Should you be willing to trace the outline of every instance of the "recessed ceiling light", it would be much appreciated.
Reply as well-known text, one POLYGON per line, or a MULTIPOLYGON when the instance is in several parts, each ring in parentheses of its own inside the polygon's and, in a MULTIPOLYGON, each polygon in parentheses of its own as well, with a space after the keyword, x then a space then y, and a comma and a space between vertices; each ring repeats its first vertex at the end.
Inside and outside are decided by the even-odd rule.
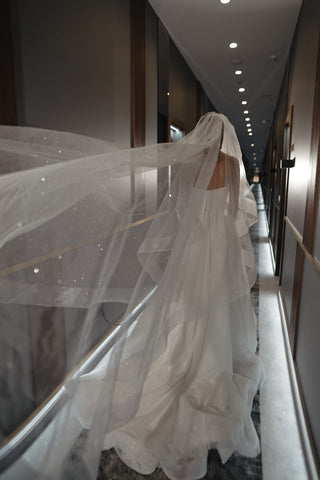
POLYGON ((242 71, 240 70, 236 70, 235 73, 235 75, 241 75, 242 73, 242 71))
POLYGON ((229 44, 229 47, 232 48, 232 49, 237 48, 238 44, 235 42, 233 42, 229 44))
POLYGON ((251 127, 251 124, 249 123, 247 123, 247 127, 251 127))
POLYGON ((252 142, 251 147, 254 147, 256 145, 253 143, 252 142))
POLYGON ((244 92, 245 90, 245 88, 241 87, 239 88, 239 92, 244 92))
POLYGON ((246 105, 247 103, 246 99, 245 101, 244 99, 241 103, 243 104, 241 105, 246 105))
POLYGON ((254 135, 250 132, 250 133, 247 134, 250 136, 254 135))
POLYGON ((230 3, 230 0, 220 0, 221 5, 222 4, 226 4, 230 3))
POLYGON ((246 117, 245 120, 247 122, 251 121, 250 120, 250 117, 246 117))
POLYGON ((242 112, 245 114, 248 114, 249 112, 250 111, 246 110, 242 112))

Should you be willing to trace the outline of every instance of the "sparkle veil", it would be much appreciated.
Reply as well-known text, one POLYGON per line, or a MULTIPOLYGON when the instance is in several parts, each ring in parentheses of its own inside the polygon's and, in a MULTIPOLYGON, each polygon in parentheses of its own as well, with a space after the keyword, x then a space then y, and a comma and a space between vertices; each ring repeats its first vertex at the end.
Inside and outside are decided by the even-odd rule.
POLYGON ((255 279, 255 263, 248 229, 256 220, 256 205, 248 185, 234 128, 223 115, 210 113, 202 117, 193 131, 176 144, 163 144, 125 150, 102 141, 73 134, 22 127, 0 127, 0 224, 1 380, 3 387, 0 394, 0 461, 12 458, 11 445, 23 430, 19 423, 41 414, 58 395, 60 400, 31 442, 27 442, 14 462, 5 472, 8 478, 16 478, 17 472, 23 472, 24 478, 95 478, 105 435, 129 420, 137 410, 142 388, 150 363, 164 351, 167 337, 177 321, 167 315, 179 262, 192 225, 196 224, 205 193, 216 166, 220 149, 232 160, 225 165, 225 183, 231 185, 225 208, 232 210, 242 248, 243 267, 247 270, 248 284, 236 286, 230 294, 229 302, 250 289, 255 279), (55 393, 36 402, 34 398, 33 349, 42 352, 43 369, 47 371, 46 384, 55 393), (49 338, 55 334, 55 313, 63 311, 57 317, 66 335, 61 337, 61 346, 49 338), (139 315, 147 304, 152 310, 147 322, 139 323, 139 315), (46 352, 51 351, 46 370, 46 352), (45 332, 50 322, 49 337, 45 332), (26 407, 21 414, 21 401, 26 407), (37 322, 33 322, 33 315, 38 315, 37 322), (33 333, 34 324, 40 333, 33 333), (96 361, 87 362, 96 355, 96 361), (36 415, 31 412, 37 407, 36 415))

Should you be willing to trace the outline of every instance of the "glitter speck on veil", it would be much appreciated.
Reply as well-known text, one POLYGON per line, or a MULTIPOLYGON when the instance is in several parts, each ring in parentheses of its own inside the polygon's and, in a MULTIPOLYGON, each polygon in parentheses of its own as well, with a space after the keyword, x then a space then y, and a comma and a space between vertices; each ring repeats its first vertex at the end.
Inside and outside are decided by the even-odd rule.
MULTIPOLYGON (((76 400, 75 409, 64 415, 63 430, 76 433, 70 449, 58 428, 42 454, 40 476, 51 472, 50 452, 55 452, 55 469, 72 476, 82 472, 82 456, 97 463, 101 454, 96 435, 100 436, 100 428, 114 423, 114 415, 124 413, 123 421, 137 420, 137 432, 152 428, 152 437, 146 446, 131 440, 121 442, 121 450, 133 448, 131 457, 134 465, 157 462, 159 466, 166 462, 168 440, 174 449, 179 448, 179 457, 167 460, 181 471, 185 465, 199 466, 198 452, 202 427, 209 445, 209 430, 215 436, 215 418, 189 431, 193 416, 186 421, 183 410, 178 414, 175 405, 197 408, 205 401, 211 409, 212 394, 211 385, 198 392, 193 372, 205 380, 219 377, 220 358, 216 358, 221 346, 222 361, 228 366, 233 351, 223 347, 221 338, 225 338, 225 318, 231 322, 241 357, 242 337, 250 336, 253 345, 256 332, 253 318, 237 321, 243 309, 247 316, 253 312, 247 294, 247 268, 252 268, 251 250, 242 257, 237 230, 232 227, 238 203, 231 204, 231 179, 228 175, 233 166, 242 167, 241 152, 232 133, 229 148, 227 140, 231 126, 214 113, 216 136, 204 125, 207 136, 202 137, 202 129, 184 143, 149 145, 140 149, 109 147, 106 142, 64 132, 25 131, 26 160, 12 177, 18 188, 8 190, 9 224, 5 218, 5 240, 13 238, 12 247, 7 249, 11 288, 3 294, 26 305, 35 305, 34 312, 42 323, 34 323, 35 333, 31 340, 48 352, 50 364, 46 381, 55 389, 56 375, 62 347, 69 354, 62 371, 80 365, 81 383, 89 381, 88 395, 78 395, 73 379, 66 391, 66 402, 76 400), (207 190, 209 179, 213 176, 224 133, 227 151, 221 157, 225 180, 223 188, 207 190), (139 424, 136 407, 145 404, 151 420, 139 424), (156 423, 165 411, 168 416, 158 429, 156 423), (88 363, 86 354, 89 348, 97 351, 88 363), (72 430, 75 414, 82 430, 72 430), (148 388, 156 400, 149 405, 148 388), (32 148, 37 148, 38 159, 32 159, 32 148), (112 348, 109 354, 110 338, 104 341, 112 330, 112 348), (205 163, 204 147, 211 149, 205 163), (90 418, 88 428, 82 431, 87 419, 82 414, 90 418), (140 403, 142 387, 147 394, 140 403), (195 394, 195 406, 188 400, 195 394), (87 155, 92 144, 93 156, 87 155), (10 268, 14 260, 18 269, 10 268), (249 323, 254 329, 246 331, 249 323), (206 321, 214 315, 214 322, 206 321)), ((240 230, 247 233, 247 218, 253 220, 254 210, 248 185, 243 183, 236 191, 244 211, 240 230)), ((229 398, 229 373, 220 381, 229 398)), ((105 430, 109 445, 117 431, 105 430)), ((20 333, 30 342, 29 327, 20 333)), ((201 458, 201 474, 207 461, 201 458)), ((228 398, 228 415, 233 413, 228 398)), ((244 414, 251 428, 249 412, 244 414)), ((23 360, 26 346, 21 345, 23 360)), ((246 181, 243 171, 239 180, 246 181)), ((17 146, 12 142, 13 155, 17 146)), ((258 440, 254 437, 254 449, 258 440)))

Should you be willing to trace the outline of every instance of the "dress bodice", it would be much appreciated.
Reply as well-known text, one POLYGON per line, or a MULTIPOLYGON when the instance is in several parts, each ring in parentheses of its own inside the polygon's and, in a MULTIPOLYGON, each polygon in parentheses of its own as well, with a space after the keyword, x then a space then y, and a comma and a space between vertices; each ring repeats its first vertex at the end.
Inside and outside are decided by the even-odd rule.
POLYGON ((204 197, 203 210, 207 212, 213 212, 224 211, 226 203, 227 196, 229 191, 229 185, 221 188, 215 189, 207 190, 204 197))

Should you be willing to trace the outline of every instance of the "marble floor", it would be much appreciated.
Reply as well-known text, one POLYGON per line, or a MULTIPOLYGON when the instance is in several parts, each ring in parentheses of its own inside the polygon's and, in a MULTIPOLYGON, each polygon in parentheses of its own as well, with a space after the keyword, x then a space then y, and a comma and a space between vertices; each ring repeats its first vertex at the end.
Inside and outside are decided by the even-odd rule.
POLYGON ((285 319, 283 312, 278 278, 274 276, 272 252, 268 236, 267 224, 262 194, 260 185, 255 185, 254 190, 258 207, 258 238, 259 262, 258 266, 259 274, 258 282, 259 294, 259 329, 260 347, 259 354, 264 363, 266 372, 266 381, 260 392, 260 420, 263 480, 309 480, 317 478, 311 464, 312 460, 308 458, 308 440, 301 437, 301 424, 298 425, 296 409, 294 398, 295 383, 290 374, 293 370, 292 361, 288 353, 286 333, 284 326, 285 319))

